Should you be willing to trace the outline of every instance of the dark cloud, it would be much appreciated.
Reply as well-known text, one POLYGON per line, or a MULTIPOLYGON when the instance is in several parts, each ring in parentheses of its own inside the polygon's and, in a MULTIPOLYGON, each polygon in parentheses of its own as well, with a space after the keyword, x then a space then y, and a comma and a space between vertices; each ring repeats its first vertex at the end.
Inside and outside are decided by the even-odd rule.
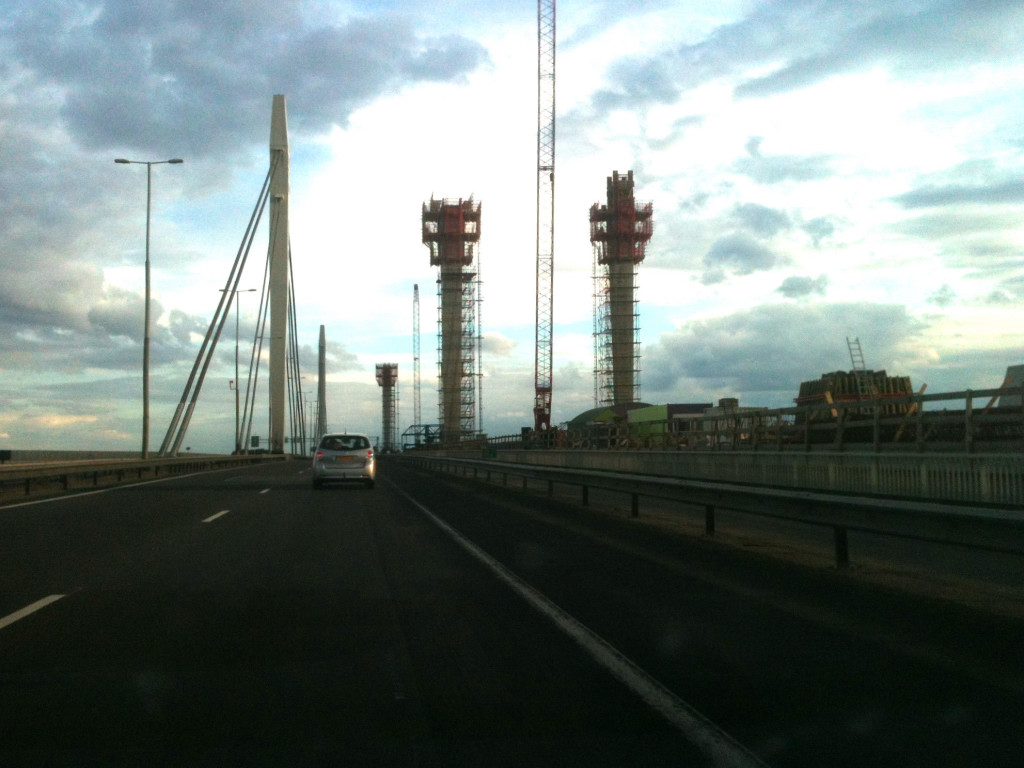
POLYGON ((270 96, 275 92, 288 95, 290 126, 295 131, 323 132, 333 125, 345 125, 352 112, 376 98, 420 81, 460 81, 489 60, 479 43, 454 35, 432 38, 415 35, 408 19, 395 15, 353 19, 339 26, 306 27, 298 5, 263 2, 192 2, 138 3, 133 0, 103 2, 20 3, 1 18, 9 42, 2 50, 31 78, 38 92, 51 92, 60 103, 60 115, 74 142, 93 149, 151 152, 153 147, 192 157, 233 152, 266 139, 270 96))
POLYGON ((810 236, 815 247, 819 247, 824 240, 830 237, 835 233, 836 229, 834 221, 831 217, 824 216, 811 219, 805 222, 801 225, 801 229, 810 236))
POLYGON ((927 298, 927 302, 944 309, 952 305, 956 300, 957 294, 948 284, 944 284, 927 298))
MULTIPOLYGON (((144 331, 145 302, 143 296, 116 288, 110 288, 105 297, 88 311, 88 318, 92 326, 113 336, 123 336, 129 338, 140 338, 144 331)), ((151 301, 151 323, 159 318, 163 311, 158 302, 151 301)))
MULTIPOLYGON (((451 34, 432 36, 415 32, 412 20, 393 13, 332 23, 316 21, 299 3, 253 0, 138 2, 131 0, 13 0, 0 7, 0 90, 0 221, 0 347, 6 369, 39 367, 64 374, 137 365, 142 333, 141 296, 105 285, 105 272, 112 267, 142 266, 145 225, 146 173, 140 166, 114 166, 114 156, 147 159, 186 157, 185 166, 163 166, 153 171, 152 240, 155 270, 176 268, 184 275, 197 256, 186 251, 169 210, 174 201, 228 188, 235 173, 246 173, 254 156, 265 158, 272 95, 283 92, 288 98, 289 128, 293 134, 325 133, 334 125, 344 125, 354 110, 419 82, 460 81, 489 62, 486 50, 471 39, 451 34)), ((159 326, 160 306, 153 302, 153 366, 193 359, 209 321, 174 312, 159 326)), ((341 350, 333 363, 339 371, 353 364, 341 350)), ((244 204, 238 214, 240 232, 249 212, 244 204)), ((180 226, 194 233, 197 222, 183 221, 180 226)))
POLYGON ((926 213, 903 219, 892 225, 892 229, 900 233, 932 240, 957 239, 965 236, 990 235, 998 235, 1004 233, 1018 225, 1020 220, 1018 212, 1013 210, 987 210, 972 207, 961 209, 946 209, 926 213))
POLYGON ((692 115, 675 120, 665 134, 658 136, 651 136, 644 130, 644 142, 647 148, 652 151, 661 151, 670 149, 682 141, 687 132, 702 125, 705 121, 704 116, 692 115))
POLYGON ((734 217, 740 224, 758 236, 771 237, 782 231, 790 229, 792 224, 788 215, 783 211, 752 203, 739 204, 734 211, 734 217))
MULTIPOLYGON (((363 370, 364 366, 358 361, 358 357, 347 349, 344 345, 327 339, 325 353, 325 366, 327 374, 345 371, 363 370)), ((315 375, 319 369, 319 344, 313 345, 300 345, 299 360, 301 369, 315 375)))
POLYGON ((763 184, 774 184, 786 181, 812 181, 830 178, 834 173, 832 167, 833 155, 764 155, 761 151, 762 137, 752 137, 745 146, 748 156, 738 159, 734 165, 735 171, 763 184))
MULTIPOLYGON (((948 0, 910 4, 834 2, 815 4, 815 8, 797 0, 780 6, 801 7, 810 13, 786 15, 787 24, 813 26, 815 33, 806 35, 800 48, 791 49, 794 54, 787 63, 768 74, 749 79, 735 89, 736 96, 770 96, 806 87, 836 75, 865 70, 880 63, 897 70, 930 70, 935 60, 942 59, 947 67, 975 65, 979 60, 993 60, 1017 54, 1012 21, 1023 19, 1020 7, 1000 0, 975 2, 948 0), (850 13, 854 5, 859 13, 850 13)), ((749 21, 754 22, 759 14, 754 13, 749 21)))
POLYGON ((993 306, 1008 306, 1015 303, 1018 300, 1009 295, 1005 291, 997 290, 988 294, 982 301, 983 304, 993 306))
POLYGON ((973 204, 1019 204, 1024 202, 1024 179, 1016 179, 981 186, 952 184, 943 186, 923 186, 892 198, 896 202, 903 207, 912 209, 973 204))
POLYGON ((741 80, 734 90, 737 97, 764 97, 806 88, 836 75, 864 71, 883 64, 897 72, 930 72, 940 59, 946 69, 971 67, 983 62, 1003 63, 1022 56, 1018 42, 1024 9, 1017 3, 1001 0, 930 0, 909 4, 878 0, 833 0, 825 3, 806 0, 780 0, 752 5, 752 10, 738 21, 721 26, 698 42, 662 47, 615 63, 607 72, 607 86, 592 96, 592 110, 635 109, 674 100, 682 93, 706 83, 729 79, 741 80), (765 63, 777 63, 773 70, 764 75, 765 63))
POLYGON ((807 276, 793 276, 786 278, 776 291, 787 298, 802 298, 816 294, 821 296, 825 295, 829 280, 827 275, 822 274, 815 278, 807 276))
POLYGON ((701 280, 706 286, 724 281, 730 273, 743 276, 760 271, 767 271, 788 262, 788 258, 778 254, 747 235, 740 233, 734 233, 720 238, 713 243, 703 258, 704 273, 701 280))
POLYGON ((861 340, 872 367, 881 368, 897 356, 902 344, 911 344, 924 329, 923 324, 911 317, 904 306, 861 303, 783 304, 764 305, 723 317, 691 322, 644 348, 644 390, 651 396, 658 392, 660 401, 687 401, 686 387, 707 388, 734 393, 775 391, 795 398, 801 381, 818 377, 823 372, 850 367, 845 337, 857 335, 861 340))

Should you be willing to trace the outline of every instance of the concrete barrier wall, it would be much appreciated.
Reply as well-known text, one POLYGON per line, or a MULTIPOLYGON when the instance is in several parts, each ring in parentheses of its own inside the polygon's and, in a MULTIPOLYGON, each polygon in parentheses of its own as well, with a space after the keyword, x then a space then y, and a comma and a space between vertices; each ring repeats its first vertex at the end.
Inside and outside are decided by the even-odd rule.
MULTIPOLYGON (((790 453, 716 452, 710 453, 513 450, 499 450, 491 456, 500 461, 546 466, 634 473, 813 490, 843 491, 920 499, 1024 505, 1024 457, 1015 454, 927 455, 790 453)), ((453 456, 467 453, 453 452, 453 456)))
MULTIPOLYGON (((139 450, 131 451, 67 450, 25 450, 11 449, 9 462, 16 463, 97 460, 110 459, 139 459, 141 454, 139 450)), ((184 452, 181 456, 189 456, 194 454, 184 452)))

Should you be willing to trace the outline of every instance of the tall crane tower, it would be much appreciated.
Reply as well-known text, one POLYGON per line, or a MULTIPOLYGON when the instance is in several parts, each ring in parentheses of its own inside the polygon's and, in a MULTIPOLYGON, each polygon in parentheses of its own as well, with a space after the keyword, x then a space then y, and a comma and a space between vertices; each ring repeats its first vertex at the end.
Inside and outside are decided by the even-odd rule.
POLYGON ((421 398, 420 357, 420 302, 418 284, 414 284, 413 301, 413 375, 414 397, 414 414, 413 425, 422 425, 421 398))
POLYGON ((538 434, 547 431, 551 425, 552 379, 553 275, 554 237, 555 133, 555 92, 556 0, 538 0, 538 91, 536 267, 535 380, 534 429, 538 434))

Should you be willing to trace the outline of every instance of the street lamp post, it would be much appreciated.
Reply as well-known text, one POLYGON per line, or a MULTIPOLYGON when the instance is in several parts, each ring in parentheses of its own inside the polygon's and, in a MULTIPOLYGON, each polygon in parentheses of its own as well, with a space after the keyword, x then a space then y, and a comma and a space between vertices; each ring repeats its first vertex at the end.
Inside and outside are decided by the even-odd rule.
POLYGON ((146 234, 145 247, 145 290, 144 315, 143 383, 143 403, 142 458, 146 460, 149 456, 149 372, 150 350, 150 230, 151 208, 151 166, 157 164, 180 164, 184 161, 179 158, 157 161, 135 161, 117 157, 114 162, 120 164, 143 164, 147 166, 146 234))
MULTIPOLYGON (((240 455, 242 451, 240 430, 239 399, 239 309, 240 297, 237 295, 242 292, 255 292, 257 289, 231 289, 232 299, 235 303, 236 315, 235 365, 235 377, 234 381, 236 414, 235 425, 235 453, 240 455)), ((228 289, 218 289, 222 292, 228 291, 228 289)))

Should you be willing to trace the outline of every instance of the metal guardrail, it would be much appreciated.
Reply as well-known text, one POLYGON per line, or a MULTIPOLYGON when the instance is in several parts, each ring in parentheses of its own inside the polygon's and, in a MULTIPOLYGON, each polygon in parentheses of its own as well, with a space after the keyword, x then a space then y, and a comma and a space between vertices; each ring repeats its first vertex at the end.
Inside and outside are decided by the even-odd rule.
POLYGON ((509 477, 521 478, 525 489, 527 479, 547 481, 550 496, 556 483, 580 487, 582 504, 588 505, 590 488, 630 494, 632 503, 631 514, 638 517, 642 496, 704 507, 706 534, 715 534, 715 510, 726 509, 769 518, 781 519, 832 529, 837 567, 844 568, 850 564, 848 532, 854 531, 947 544, 987 551, 1024 555, 1024 510, 782 489, 678 478, 506 463, 476 459, 447 458, 426 454, 405 453, 401 459, 433 471, 456 472, 477 478, 483 473, 489 481, 497 474, 507 487, 509 477))
POLYGON ((862 452, 758 452, 615 451, 585 450, 567 451, 535 450, 495 450, 491 452, 436 452, 437 455, 459 458, 485 458, 530 465, 660 476, 788 489, 906 498, 953 503, 1005 505, 1011 507, 1024 507, 1024 462, 1021 455, 1013 452, 978 454, 949 453, 901 454, 862 452))
POLYGON ((105 459, 68 462, 25 463, 0 466, 0 499, 11 501, 16 497, 24 498, 51 493, 62 493, 89 488, 112 486, 128 482, 137 482, 171 476, 286 459, 281 455, 242 455, 227 456, 190 456, 186 457, 118 460, 105 459))

